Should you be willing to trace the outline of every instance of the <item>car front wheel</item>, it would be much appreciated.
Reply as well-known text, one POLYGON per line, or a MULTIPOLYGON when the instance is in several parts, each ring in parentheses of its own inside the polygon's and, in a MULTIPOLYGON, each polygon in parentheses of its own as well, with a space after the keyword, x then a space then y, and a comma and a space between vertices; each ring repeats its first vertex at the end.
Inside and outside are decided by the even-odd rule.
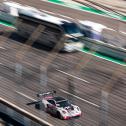
POLYGON ((60 112, 57 112, 57 116, 58 118, 63 120, 63 118, 60 112))

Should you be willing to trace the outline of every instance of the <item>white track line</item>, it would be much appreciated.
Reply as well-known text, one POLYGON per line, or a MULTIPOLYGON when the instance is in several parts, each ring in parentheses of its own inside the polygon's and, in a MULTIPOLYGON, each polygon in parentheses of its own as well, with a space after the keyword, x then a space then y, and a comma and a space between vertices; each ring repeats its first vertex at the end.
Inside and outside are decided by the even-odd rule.
POLYGON ((71 17, 60 14, 48 11, 40 9, 42 11, 46 13, 51 14, 56 16, 60 16, 66 18, 74 20, 73 19, 72 17, 71 19, 71 17))
POLYGON ((56 69, 57 71, 67 75, 79 80, 84 81, 82 82, 90 83, 90 82, 83 79, 70 74, 65 72, 58 69, 56 69))
POLYGON ((121 32, 121 33, 126 35, 126 32, 122 31, 118 31, 120 32, 121 32))
POLYGON ((4 47, 0 46, 0 49, 6 49, 4 47))
POLYGON ((42 11, 46 13, 52 14, 55 15, 57 14, 49 11, 48 11, 41 9, 40 10, 42 11))
POLYGON ((72 19, 73 20, 73 18, 71 18, 71 17, 59 14, 56 15, 58 15, 65 18, 72 19))
MULTIPOLYGON (((82 98, 73 94, 66 91, 62 89, 58 89, 64 93, 68 94, 76 98, 89 104, 99 108, 100 106, 96 104, 82 98)), ((17 91, 15 92, 33 101, 37 101, 36 100, 23 93, 17 91)))
POLYGON ((82 98, 73 94, 66 91, 62 89, 58 89, 63 92, 76 98, 87 103, 96 107, 100 108, 100 106, 96 104, 82 98))
POLYGON ((17 93, 33 101, 35 101, 37 100, 32 98, 27 95, 26 95, 23 93, 16 91, 15 92, 17 93))

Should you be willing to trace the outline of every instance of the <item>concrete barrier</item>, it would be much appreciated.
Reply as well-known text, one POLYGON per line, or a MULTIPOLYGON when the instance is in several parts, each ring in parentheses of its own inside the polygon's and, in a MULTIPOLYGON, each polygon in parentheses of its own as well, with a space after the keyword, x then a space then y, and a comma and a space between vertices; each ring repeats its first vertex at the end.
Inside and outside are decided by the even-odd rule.
POLYGON ((53 125, 38 117, 32 114, 17 106, 10 102, 5 100, 6 99, 0 98, 0 112, 6 114, 14 120, 21 124, 25 126, 33 126, 31 125, 35 126, 33 125, 42 126, 53 126, 53 125))
POLYGON ((106 43, 102 42, 103 41, 98 41, 87 38, 83 38, 85 39, 82 39, 82 41, 85 45, 85 49, 86 48, 94 52, 98 52, 104 55, 118 59, 124 61, 126 60, 126 49, 119 47, 106 43))
POLYGON ((120 47, 126 47, 126 33, 125 32, 117 31, 116 31, 112 29, 107 28, 109 29, 103 29, 101 34, 103 39, 103 41, 104 41, 110 44, 120 47))

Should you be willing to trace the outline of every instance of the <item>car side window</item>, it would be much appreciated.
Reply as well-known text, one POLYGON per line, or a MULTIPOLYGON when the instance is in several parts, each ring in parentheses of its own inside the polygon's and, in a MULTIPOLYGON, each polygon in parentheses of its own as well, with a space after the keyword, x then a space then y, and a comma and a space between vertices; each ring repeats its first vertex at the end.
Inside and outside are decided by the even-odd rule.
POLYGON ((54 100, 48 100, 48 102, 52 104, 52 105, 56 105, 54 100))

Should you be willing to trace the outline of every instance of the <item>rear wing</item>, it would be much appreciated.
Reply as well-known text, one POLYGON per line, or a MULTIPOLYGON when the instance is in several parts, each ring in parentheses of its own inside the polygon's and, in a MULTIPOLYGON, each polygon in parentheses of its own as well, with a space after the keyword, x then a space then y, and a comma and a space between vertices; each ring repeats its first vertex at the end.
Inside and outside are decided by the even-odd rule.
POLYGON ((55 91, 51 91, 43 93, 39 93, 38 92, 37 97, 44 97, 49 96, 51 96, 49 95, 54 96, 55 93, 56 95, 56 91, 54 90, 55 91))

